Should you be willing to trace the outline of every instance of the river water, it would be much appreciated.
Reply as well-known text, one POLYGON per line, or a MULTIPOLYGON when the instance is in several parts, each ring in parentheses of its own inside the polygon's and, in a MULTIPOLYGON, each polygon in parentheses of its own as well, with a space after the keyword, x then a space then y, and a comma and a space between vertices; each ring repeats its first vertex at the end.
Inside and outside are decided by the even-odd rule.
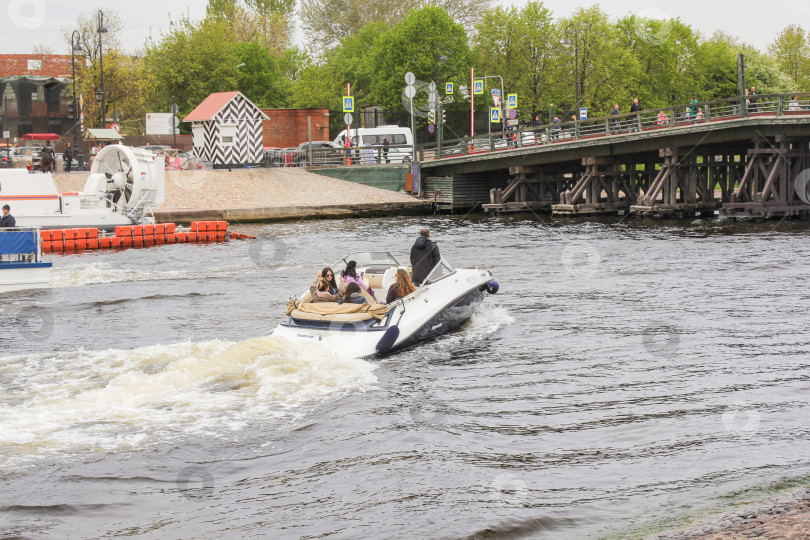
POLYGON ((810 224, 797 222, 741 223, 719 221, 555 220, 545 217, 448 216, 320 221, 234 227, 260 239, 53 257, 53 289, 3 295, 0 323, 0 537, 51 538, 497 538, 557 538, 638 537, 682 524, 685 520, 806 482, 810 471, 809 435, 810 345, 807 310, 810 299, 810 224), (313 346, 297 347, 270 336, 289 296, 309 283, 317 269, 351 251, 388 249, 402 260, 421 227, 429 226, 443 253, 455 266, 487 266, 501 284, 500 294, 488 296, 470 321, 451 335, 383 359, 361 360, 313 346))

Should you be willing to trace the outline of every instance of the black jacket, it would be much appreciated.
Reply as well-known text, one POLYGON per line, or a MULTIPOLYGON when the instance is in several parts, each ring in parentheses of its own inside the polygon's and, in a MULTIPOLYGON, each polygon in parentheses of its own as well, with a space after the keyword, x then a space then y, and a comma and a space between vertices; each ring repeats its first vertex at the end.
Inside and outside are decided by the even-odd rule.
POLYGON ((0 218, 0 228, 16 227, 16 220, 10 213, 1 217, 0 218))
POLYGON ((630 107, 630 112, 638 112, 642 110, 640 104, 637 105, 635 102, 633 102, 630 107))
POLYGON ((416 283, 421 283, 428 275, 433 268, 437 265, 441 258, 437 244, 431 240, 419 235, 411 250, 410 259, 412 267, 412 280, 416 283))

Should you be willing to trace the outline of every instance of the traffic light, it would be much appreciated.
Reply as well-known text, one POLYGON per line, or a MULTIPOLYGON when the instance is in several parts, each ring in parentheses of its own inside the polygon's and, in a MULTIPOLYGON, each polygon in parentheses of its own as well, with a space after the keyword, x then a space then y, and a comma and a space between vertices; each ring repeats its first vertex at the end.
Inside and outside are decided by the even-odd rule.
POLYGON ((435 123, 435 112, 433 111, 429 111, 428 114, 428 122, 432 124, 435 123))
POLYGON ((442 124, 445 124, 446 122, 446 114, 445 116, 446 110, 442 109, 441 114, 441 120, 442 124))
POLYGON ((67 107, 68 117, 70 120, 75 119, 75 112, 74 103, 72 102, 70 103, 69 103, 67 107))

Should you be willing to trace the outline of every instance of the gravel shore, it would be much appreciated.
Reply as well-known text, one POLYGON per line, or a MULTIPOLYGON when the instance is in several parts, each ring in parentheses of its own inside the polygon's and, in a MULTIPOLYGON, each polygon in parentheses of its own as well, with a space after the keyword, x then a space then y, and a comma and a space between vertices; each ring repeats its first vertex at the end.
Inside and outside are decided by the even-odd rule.
MULTIPOLYGON (((298 167, 292 168, 270 168, 219 170, 166 171, 166 202, 159 206, 160 210, 197 209, 229 209, 274 207, 342 205, 409 202, 417 199, 409 195, 318 175, 298 167)), ((59 191, 82 191, 88 172, 66 174, 53 174, 59 191)))
POLYGON ((804 488, 774 502, 749 507, 716 517, 710 521, 677 531, 651 537, 650 540, 688 540, 692 539, 711 540, 722 540, 756 538, 800 540, 810 539, 810 488, 804 488))

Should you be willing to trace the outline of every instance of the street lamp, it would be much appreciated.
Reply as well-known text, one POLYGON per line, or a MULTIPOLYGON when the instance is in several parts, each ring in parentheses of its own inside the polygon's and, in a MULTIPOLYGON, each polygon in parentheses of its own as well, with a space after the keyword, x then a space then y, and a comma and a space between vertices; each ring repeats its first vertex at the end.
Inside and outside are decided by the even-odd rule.
MULTIPOLYGON (((102 34, 109 32, 103 24, 103 11, 99 9, 98 16, 98 23, 97 32, 99 36, 99 55, 101 79, 100 89, 101 97, 101 127, 106 129, 106 121, 105 117, 106 109, 104 89, 103 61, 102 38, 102 34)), ((99 93, 95 92, 98 98, 99 93)))
POLYGON ((569 23, 565 30, 565 38, 562 44, 569 48, 571 44, 569 37, 569 30, 573 28, 574 32, 575 64, 575 84, 576 106, 576 118, 580 119, 579 75, 578 66, 578 28, 572 24, 574 23, 569 23))
MULTIPOLYGON (((438 51, 434 50, 435 79, 436 89, 436 109, 434 113, 437 116, 436 121, 438 125, 437 142, 437 147, 438 157, 442 158, 443 130, 443 121, 440 96, 439 83, 439 64, 445 65, 448 60, 447 56, 444 54, 438 57, 438 51)), ((444 51, 443 46, 442 49, 444 51)))
POLYGON ((75 29, 71 35, 71 43, 72 75, 73 97, 72 96, 74 118, 73 119, 73 152, 79 164, 81 164, 81 155, 79 148, 77 133, 77 125, 81 118, 81 114, 77 108, 76 89, 75 58, 75 54, 83 52, 80 42, 80 33, 75 29))

